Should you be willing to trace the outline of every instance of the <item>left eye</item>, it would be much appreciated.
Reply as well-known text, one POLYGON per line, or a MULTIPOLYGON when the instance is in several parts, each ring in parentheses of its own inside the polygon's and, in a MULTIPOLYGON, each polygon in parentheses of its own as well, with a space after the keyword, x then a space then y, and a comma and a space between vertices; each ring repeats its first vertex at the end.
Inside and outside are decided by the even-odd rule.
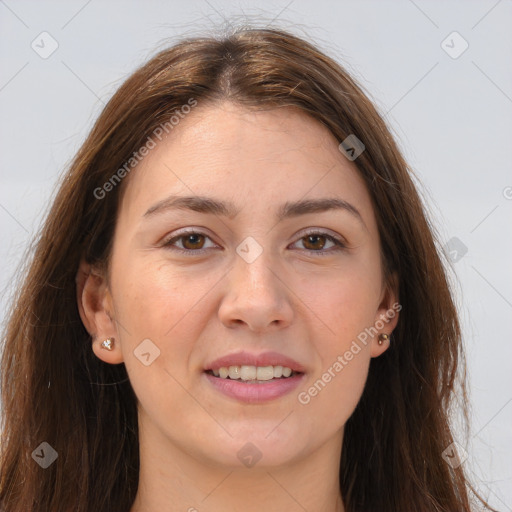
POLYGON ((340 240, 333 236, 326 233, 320 232, 313 232, 305 235, 297 241, 303 241, 303 245, 306 246, 306 249, 323 254, 330 251, 325 251, 321 250, 324 249, 326 244, 325 240, 330 241, 332 244, 331 248, 335 246, 335 250, 340 250, 346 247, 344 243, 340 240))
MULTIPOLYGON (((163 246, 182 252, 203 252, 205 249, 204 245, 206 239, 212 240, 204 233, 194 231, 190 231, 176 236, 165 242, 163 246), (181 247, 174 244, 180 241, 181 247)), ((317 253, 320 255, 331 252, 324 250, 327 242, 331 242, 332 246, 327 249, 341 250, 346 248, 345 244, 340 240, 333 236, 322 232, 312 232, 304 235, 296 242, 302 241, 303 245, 307 251, 317 253)))

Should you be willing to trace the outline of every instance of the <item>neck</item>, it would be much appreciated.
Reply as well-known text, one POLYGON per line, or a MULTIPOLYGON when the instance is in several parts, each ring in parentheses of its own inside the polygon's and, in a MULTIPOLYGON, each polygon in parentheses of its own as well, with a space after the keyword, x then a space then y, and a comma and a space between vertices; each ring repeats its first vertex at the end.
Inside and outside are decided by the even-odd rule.
POLYGON ((141 422, 139 417, 140 466, 139 485, 136 498, 130 512, 160 512, 164 510, 195 512, 224 512, 228 510, 243 510, 247 512, 279 512, 286 511, 331 512, 344 512, 339 483, 339 468, 343 431, 316 449, 285 464, 277 466, 265 466, 262 461, 251 468, 216 465, 213 461, 200 460, 182 450, 151 423, 141 422))

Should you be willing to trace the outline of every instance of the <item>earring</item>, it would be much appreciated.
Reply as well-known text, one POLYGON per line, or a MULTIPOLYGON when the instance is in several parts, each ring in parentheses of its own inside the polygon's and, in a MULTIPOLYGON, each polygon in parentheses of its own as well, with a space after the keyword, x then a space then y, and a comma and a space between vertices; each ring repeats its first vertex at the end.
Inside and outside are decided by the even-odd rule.
POLYGON ((381 333, 378 338, 378 344, 381 345, 386 341, 389 340, 389 335, 384 333, 381 333))
POLYGON ((109 350, 109 351, 113 350, 113 346, 114 340, 113 338, 108 338, 102 342, 100 347, 103 349, 109 350))

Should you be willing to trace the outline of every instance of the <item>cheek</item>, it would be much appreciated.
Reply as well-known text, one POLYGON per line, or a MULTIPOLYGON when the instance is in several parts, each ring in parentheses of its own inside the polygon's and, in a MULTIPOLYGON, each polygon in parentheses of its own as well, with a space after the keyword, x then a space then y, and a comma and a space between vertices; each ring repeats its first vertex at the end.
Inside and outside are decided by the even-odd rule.
POLYGON ((338 272, 332 272, 314 280, 314 287, 310 281, 306 287, 303 283, 300 295, 304 302, 319 320, 318 325, 321 331, 325 346, 323 353, 332 353, 333 348, 341 350, 361 333, 365 329, 373 325, 377 309, 380 289, 375 278, 369 273, 345 270, 338 272))
POLYGON ((330 426, 332 433, 346 423, 360 400, 366 381, 371 357, 370 344, 359 341, 366 329, 372 325, 374 311, 370 306, 366 295, 359 287, 331 289, 331 300, 321 299, 317 304, 323 312, 322 319, 327 328, 312 334, 319 363, 317 371, 308 378, 298 395, 298 401, 305 409, 307 420, 330 426))
POLYGON ((313 376, 299 393, 298 398, 304 420, 312 425, 322 425, 322 429, 327 429, 324 435, 332 434, 343 426, 353 413, 362 395, 367 378, 370 359, 367 352, 362 351, 354 355, 351 360, 347 360, 343 353, 337 355, 324 367, 323 372, 313 376))
POLYGON ((188 332, 196 326, 198 330, 200 326, 200 313, 207 299, 208 291, 212 289, 218 279, 214 273, 194 275, 189 271, 177 268, 171 270, 169 266, 157 261, 141 258, 141 260, 132 264, 126 262, 117 274, 117 281, 113 283, 116 294, 116 310, 120 320, 126 322, 126 330, 138 336, 151 337, 161 340, 172 339, 179 343, 181 337, 177 334, 182 331, 188 332))
POLYGON ((205 291, 214 286, 215 282, 211 277, 204 276, 197 280, 191 280, 189 272, 186 276, 178 271, 170 272, 169 269, 156 264, 135 265, 131 266, 125 261, 122 269, 118 268, 116 279, 112 283, 115 294, 116 315, 124 361, 134 392, 147 412, 157 417, 170 408, 181 410, 189 406, 190 398, 183 387, 187 388, 191 373, 190 360, 198 339, 210 312, 206 312, 206 302, 205 291))
POLYGON ((301 391, 298 402, 311 412, 311 417, 320 418, 335 429, 346 422, 353 412, 362 394, 366 382, 371 356, 369 338, 366 333, 369 328, 373 326, 380 290, 376 284, 377 277, 371 273, 357 272, 353 269, 350 273, 346 269, 335 279, 331 273, 329 280, 325 275, 322 279, 316 279, 317 286, 303 289, 301 293, 307 298, 306 305, 315 314, 308 314, 312 318, 318 317, 316 321, 310 323, 310 328, 315 325, 317 330, 311 334, 320 363, 318 371, 308 379, 301 391))
POLYGON ((140 386, 145 387, 168 381, 167 371, 179 379, 187 370, 188 354, 193 350, 193 341, 202 327, 198 312, 199 295, 200 291, 190 280, 186 284, 177 272, 173 274, 159 269, 156 264, 136 264, 127 259, 116 268, 113 264, 112 280, 118 333, 120 337, 124 361, 135 389, 140 386))

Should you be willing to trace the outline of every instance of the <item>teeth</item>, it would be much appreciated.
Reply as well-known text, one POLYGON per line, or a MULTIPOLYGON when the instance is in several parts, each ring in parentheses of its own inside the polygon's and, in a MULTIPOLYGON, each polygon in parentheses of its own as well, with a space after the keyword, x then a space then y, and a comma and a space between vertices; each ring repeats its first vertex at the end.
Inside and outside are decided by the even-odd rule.
POLYGON ((267 366, 265 367, 258 367, 257 370, 256 375, 256 379, 264 381, 273 379, 273 367, 271 366, 267 366))
POLYGON ((229 377, 230 379, 234 380, 253 381, 251 380, 266 381, 281 378, 286 378, 291 376, 293 372, 290 367, 274 366, 257 367, 255 366, 241 365, 243 366, 235 366, 223 367, 211 370, 215 376, 225 379, 229 377))
POLYGON ((240 378, 245 381, 250 380, 255 380, 257 376, 257 368, 254 366, 246 366, 244 365, 240 367, 240 378))
POLYGON ((232 379, 239 379, 241 376, 241 371, 239 366, 230 366, 229 369, 229 378, 232 379))

